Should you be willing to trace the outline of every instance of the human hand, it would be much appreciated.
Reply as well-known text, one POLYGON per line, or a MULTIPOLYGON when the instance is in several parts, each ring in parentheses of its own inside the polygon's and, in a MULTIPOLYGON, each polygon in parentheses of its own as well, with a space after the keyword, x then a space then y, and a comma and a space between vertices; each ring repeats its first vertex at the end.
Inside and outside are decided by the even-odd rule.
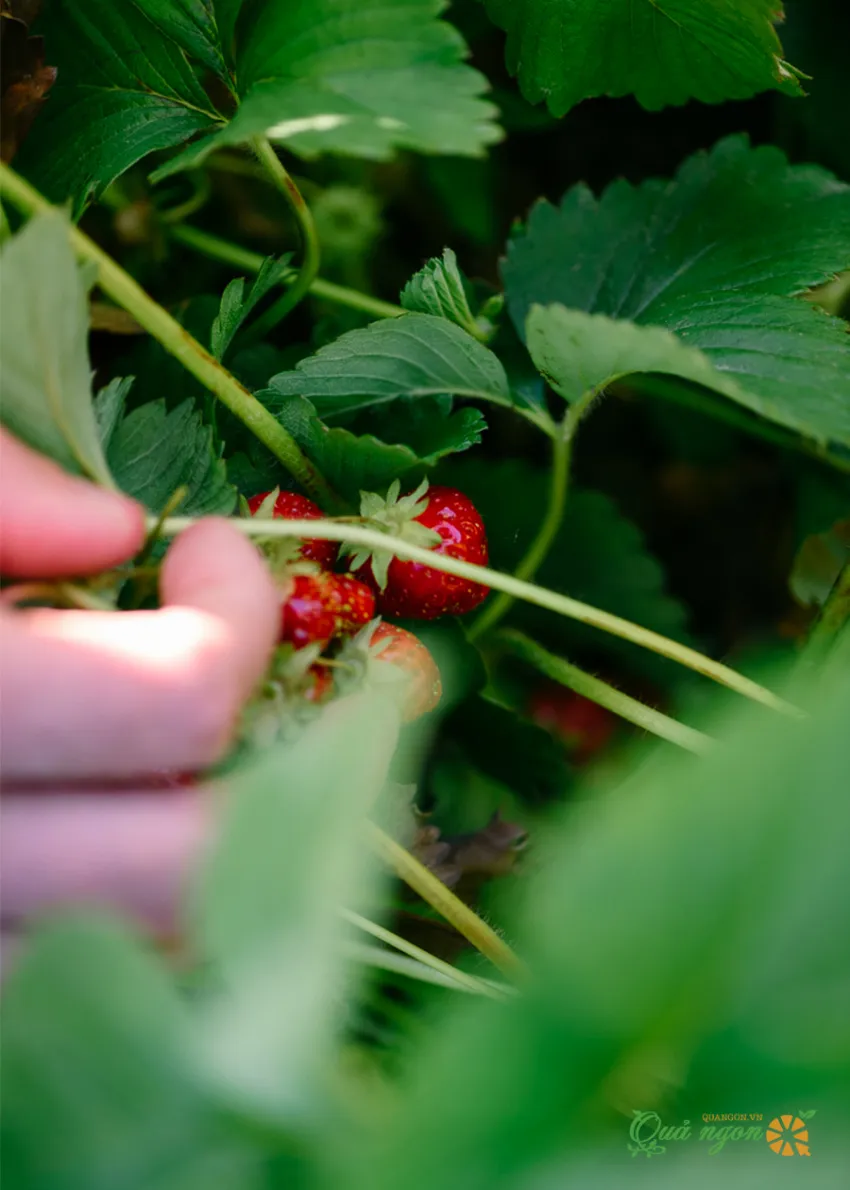
MULTIPOLYGON (((5 924, 70 900, 110 900, 157 921, 168 913, 186 865, 203 837, 205 800, 202 789, 151 790, 151 777, 163 770, 198 772, 226 751, 241 707, 265 670, 278 630, 279 598, 257 550, 224 520, 207 519, 180 536, 164 559, 160 579, 161 610, 123 613, 67 610, 0 610, 0 717, 3 783, 0 886, 5 924)), ((0 573, 7 578, 67 578, 93 573, 125 561, 138 551, 144 537, 143 511, 135 502, 70 476, 4 432, 0 436, 0 573)))

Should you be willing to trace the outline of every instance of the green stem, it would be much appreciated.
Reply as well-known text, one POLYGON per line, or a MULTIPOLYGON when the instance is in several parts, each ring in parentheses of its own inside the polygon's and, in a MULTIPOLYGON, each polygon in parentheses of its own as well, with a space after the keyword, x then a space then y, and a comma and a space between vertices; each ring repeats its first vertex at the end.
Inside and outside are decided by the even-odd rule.
MULTIPOLYGON (((562 524, 568 492, 573 445, 580 422, 598 395, 597 389, 591 389, 570 407, 563 421, 552 436, 553 447, 549 499, 546 513, 535 537, 525 555, 515 570, 515 576, 523 581, 533 579, 555 540, 562 524)), ((507 613, 514 601, 513 597, 503 592, 487 603, 470 628, 468 636, 472 642, 494 627, 507 613)))
POLYGON ((298 188, 267 138, 259 136, 251 142, 255 153, 286 200, 297 222, 301 236, 303 255, 301 267, 290 288, 248 327, 241 339, 246 345, 261 340, 289 313, 295 308, 306 295, 318 273, 320 262, 320 247, 313 217, 298 188))
MULTIPOLYGON (((560 433, 553 441, 552 461, 549 500, 546 514, 530 547, 515 571, 515 576, 521 580, 531 580, 547 555, 562 523, 569 477, 570 441, 560 433)), ((493 628, 506 614, 514 602, 514 597, 503 591, 488 602, 471 625, 468 634, 469 640, 474 641, 493 628)))
POLYGON ((850 619, 850 561, 840 572, 811 631, 806 645, 805 656, 807 660, 816 660, 823 657, 844 627, 850 619))
POLYGON ((492 998, 500 999, 514 991, 513 987, 494 983, 466 973, 385 928, 350 910, 343 910, 342 914, 345 919, 360 929, 390 946, 447 977, 457 986, 466 990, 486 995, 492 998))
POLYGON ((352 939, 343 943, 343 953, 349 958, 358 963, 412 979, 454 991, 491 995, 480 988, 472 988, 451 978, 438 970, 431 963, 427 964, 385 947, 367 943, 352 939))
MULTIPOLYGON (((509 594, 516 598, 597 628, 664 656, 772 709, 797 718, 804 717, 804 712, 748 678, 691 648, 617 616, 572 598, 494 570, 416 546, 404 540, 375 530, 327 520, 304 521, 290 520, 257 521, 253 518, 231 518, 230 523, 238 530, 249 536, 309 538, 346 542, 386 552, 509 594)), ((163 536, 175 536, 196 523, 196 518, 172 517, 162 527, 163 536)))
POLYGON ((468 941, 506 975, 514 979, 525 974, 525 966, 504 940, 468 906, 463 902, 409 852, 373 823, 367 823, 370 844, 377 853, 412 890, 416 892, 451 924, 468 941))
MULTIPOLYGON (((339 501, 314 465, 303 453, 295 440, 248 390, 244 387, 125 271, 97 245, 75 226, 68 223, 68 234, 77 256, 97 264, 99 285, 211 392, 278 458, 298 482, 319 502, 335 506, 339 501)), ((43 196, 6 165, 0 163, 0 187, 14 204, 28 214, 56 210, 43 196)))
POLYGON ((596 703, 629 722, 684 749, 699 754, 706 754, 715 743, 710 737, 673 719, 633 698, 563 659, 552 654, 522 633, 512 629, 501 632, 496 640, 506 645, 516 655, 533 666, 546 676, 596 703))
MULTIPOLYGON (((262 254, 254 252, 197 228, 181 224, 166 228, 170 238, 199 253, 254 274, 258 273, 265 259, 262 254)), ((310 285, 310 293, 317 298, 346 306, 377 318, 394 318, 408 313, 404 308, 360 292, 316 277, 310 285)), ((298 275, 294 272, 283 278, 283 284, 292 285, 298 275)))

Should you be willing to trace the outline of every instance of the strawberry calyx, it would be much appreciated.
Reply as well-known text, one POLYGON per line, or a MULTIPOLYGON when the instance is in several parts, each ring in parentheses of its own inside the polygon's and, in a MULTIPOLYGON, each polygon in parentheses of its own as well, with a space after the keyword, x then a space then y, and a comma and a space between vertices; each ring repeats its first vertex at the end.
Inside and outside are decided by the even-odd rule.
MULTIPOLYGON (((361 492, 361 515, 368 527, 395 537, 421 548, 430 549, 439 545, 442 539, 439 533, 419 523, 417 519, 428 507, 428 480, 424 479, 415 490, 403 496, 400 495, 401 487, 399 480, 393 481, 384 498, 375 492, 361 492)), ((341 552, 351 558, 350 567, 352 571, 358 571, 369 563, 376 584, 381 591, 386 590, 389 567, 395 556, 392 550, 352 545, 345 545, 341 552)))
POLYGON ((346 641, 336 655, 334 661, 337 692, 342 695, 361 689, 365 686, 373 688, 384 687, 399 692, 396 700, 401 709, 402 722, 411 722, 436 706, 442 694, 442 686, 438 669, 428 650, 415 635, 395 625, 390 624, 377 617, 346 641))
MULTIPOLYGON (((255 537, 254 541, 265 557, 273 574, 277 576, 301 562, 316 563, 320 567, 331 568, 335 562, 338 547, 336 543, 321 539, 313 540, 293 537, 287 538, 269 535, 268 537, 255 537)), ((321 510, 305 498, 284 492, 284 497, 304 505, 304 509, 295 507, 288 515, 281 512, 281 488, 277 486, 264 495, 258 505, 256 496, 249 500, 240 494, 239 506, 241 514, 260 521, 278 521, 296 516, 302 519, 312 519, 322 516, 321 510)))

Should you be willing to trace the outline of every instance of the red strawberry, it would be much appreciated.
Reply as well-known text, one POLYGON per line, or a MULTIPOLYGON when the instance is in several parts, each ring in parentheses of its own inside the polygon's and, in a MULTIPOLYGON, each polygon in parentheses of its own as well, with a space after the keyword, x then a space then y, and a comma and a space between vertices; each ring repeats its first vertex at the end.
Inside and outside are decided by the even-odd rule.
POLYGON ((372 655, 382 662, 386 662, 402 669, 410 678, 401 718, 406 722, 411 722, 436 707, 442 694, 441 677, 434 658, 424 644, 412 633, 398 626, 386 623, 379 623, 371 638, 372 655))
MULTIPOLYGON (((432 548, 435 554, 483 565, 488 561, 486 530, 480 515, 470 500, 458 490, 439 486, 429 488, 426 480, 413 492, 399 498, 399 485, 397 480, 389 490, 385 500, 373 493, 363 493, 361 512, 364 517, 411 543, 432 548)), ((418 562, 406 561, 384 552, 366 551, 353 547, 352 569, 376 591, 380 613, 388 616, 419 619, 432 619, 445 615, 461 615, 476 608, 489 593, 489 588, 446 573, 418 562)))
POLYGON ((297 649, 314 642, 325 643, 340 633, 352 632, 366 624, 374 616, 375 604, 373 593, 366 585, 347 575, 337 575, 316 569, 315 573, 298 573, 293 576, 282 603, 280 641, 290 641, 297 649))
MULTIPOLYGON (((267 519, 289 519, 298 520, 323 519, 325 515, 319 507, 305 496, 276 489, 258 494, 247 501, 248 507, 252 515, 267 519)), ((338 551, 338 543, 319 539, 303 540, 300 550, 301 557, 315 562, 326 569, 331 569, 336 562, 338 551)))
POLYGON ((529 705, 530 714, 535 722, 559 737, 567 747, 571 758, 576 765, 584 765, 605 747, 616 730, 617 717, 598 704, 557 683, 543 683, 533 692, 529 705))

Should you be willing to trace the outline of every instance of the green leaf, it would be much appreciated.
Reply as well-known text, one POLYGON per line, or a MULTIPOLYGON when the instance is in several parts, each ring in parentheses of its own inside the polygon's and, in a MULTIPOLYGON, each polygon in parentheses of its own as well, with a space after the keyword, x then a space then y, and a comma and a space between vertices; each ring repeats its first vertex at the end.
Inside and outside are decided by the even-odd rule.
POLYGON ((774 87, 800 95, 799 73, 781 59, 782 48, 773 25, 783 17, 779 0, 740 0, 731 4, 708 0, 615 0, 602 4, 595 0, 483 0, 492 20, 507 33, 506 59, 509 71, 518 76, 523 95, 533 104, 545 100, 552 114, 560 117, 582 100, 597 96, 634 94, 642 105, 651 110, 696 99, 709 103, 745 98, 774 87))
POLYGON ((33 448, 50 457, 72 472, 81 472, 106 486, 115 487, 101 448, 91 393, 91 372, 87 348, 88 320, 88 289, 70 247, 66 219, 57 213, 36 216, 3 248, 0 287, 2 322, 0 381, 0 418, 10 431, 33 448))
POLYGON ((50 925, 30 940, 5 983, 2 1040, 4 1099, 4 1171, 8 1184, 50 1190, 111 1190, 118 1185, 134 1190, 157 1183, 166 1166, 175 1171, 199 1154, 196 1095, 180 1062, 185 1012, 168 975, 122 927, 108 918, 91 916, 50 925))
POLYGON ((456 29, 437 19, 444 0, 362 0, 354 6, 347 0, 318 0, 310 6, 264 2, 247 7, 239 26, 235 59, 241 104, 229 124, 177 159, 167 170, 195 165, 212 149, 263 135, 307 158, 325 151, 384 160, 397 148, 422 152, 476 156, 501 135, 493 121, 498 109, 479 98, 487 84, 483 76, 462 63, 467 49, 456 29))
POLYGON ((221 4, 221 0, 133 0, 134 6, 142 11, 155 26, 184 50, 189 57, 194 59, 226 82, 229 74, 224 59, 220 37, 220 18, 228 3, 221 4))
MULTIPOLYGON (((704 1106, 733 1095, 741 1110, 783 1111, 817 1102, 844 1107, 850 1035, 844 1004, 850 969, 850 902, 843 885, 850 812, 842 778, 850 763, 847 723, 850 708, 847 662, 819 675, 816 702, 799 686, 790 695, 811 708, 812 718, 778 727, 761 709, 739 707, 711 726, 722 744, 705 760, 658 749, 614 790, 588 797, 552 826, 511 927, 537 977, 524 996, 506 1004, 454 1003, 419 1055, 391 1127, 346 1170, 346 1184, 356 1189, 485 1190, 495 1186, 623 1186, 640 1167, 627 1154, 630 1111, 656 1108, 666 1123, 693 1120, 692 1140, 668 1147, 664 1162, 680 1163, 698 1143, 704 1106)), ((839 1141, 843 1109, 819 1138, 826 1148, 839 1141)), ((761 1186, 754 1159, 734 1186, 761 1186)), ((669 1185, 692 1185, 684 1166, 669 1185)))
POLYGON ((48 36, 50 61, 58 67, 58 79, 16 164, 55 202, 72 198, 76 214, 129 167, 149 153, 177 145, 220 121, 183 50, 189 50, 205 65, 221 64, 221 56, 211 38, 210 5, 203 0, 139 0, 118 6, 110 0, 47 0, 36 28, 48 36))
POLYGON ((478 329, 469 304, 463 277, 458 267, 456 255, 452 249, 446 247, 441 258, 431 258, 426 264, 405 286, 400 295, 400 304, 407 310, 420 312, 448 319, 475 335, 478 329))
POLYGON ((281 395, 300 394, 312 400, 322 418, 355 411, 403 397, 423 397, 448 393, 511 405, 510 391, 504 369, 496 356, 455 324, 430 314, 410 313, 395 319, 388 319, 349 332, 298 364, 294 371, 279 374, 270 380, 270 388, 281 395))
POLYGON ((374 864, 360 826, 384 784, 398 731, 398 715, 388 698, 362 694, 338 701, 304 729, 300 739, 260 756, 235 782, 234 796, 228 800, 222 834, 202 873, 195 895, 192 919, 202 952, 217 962, 224 993, 209 1004, 200 1033, 202 1060, 218 1081, 222 1095, 261 1116, 300 1124, 316 1112, 333 1055, 334 1038, 339 1026, 338 996, 346 967, 340 944, 345 928, 339 909, 361 907, 364 893, 372 891, 374 864))
POLYGON ((358 435, 345 428, 326 426, 317 415, 313 406, 304 397, 292 396, 281 399, 276 393, 271 401, 266 393, 260 395, 337 492, 357 504, 361 490, 382 490, 394 480, 433 465, 448 454, 463 451, 480 442, 486 423, 479 411, 469 408, 453 413, 446 409, 437 410, 432 399, 422 399, 427 404, 428 426, 408 435, 411 444, 386 442, 372 434, 358 435))
MULTIPOLYGON (((603 388, 624 376, 639 373, 667 373, 704 385, 747 405, 754 404, 747 392, 714 368, 704 353, 687 346, 671 332, 661 327, 642 327, 630 322, 614 320, 603 314, 589 314, 554 304, 548 307, 533 306, 526 321, 526 340, 531 357, 544 379, 569 403, 577 401, 586 393, 603 388)), ((768 405, 757 410, 768 415, 772 409, 768 405)))
POLYGON ((244 278, 235 279, 229 283, 222 296, 219 311, 213 322, 211 330, 211 348, 216 359, 222 360, 236 332, 255 307, 273 287, 281 283, 285 275, 290 272, 291 253, 278 258, 266 257, 246 295, 244 278))
MULTIPOLYGON (((580 490, 572 492, 561 528, 535 580, 541 584, 624 617, 674 639, 692 644, 686 627, 687 614, 681 603, 666 592, 664 570, 648 549, 639 528, 620 512, 613 500, 597 491, 580 490)), ((466 493, 479 510, 487 526, 492 567, 512 573, 533 539, 548 498, 548 477, 545 469, 521 461, 488 461, 473 458, 446 460, 438 472, 438 481, 456 486, 466 493)), ((668 663, 615 638, 572 621, 542 613, 530 607, 514 605, 510 619, 552 650, 570 657, 578 649, 584 657, 601 658, 661 681, 677 673, 668 663)))
POLYGON ((185 400, 169 413, 163 400, 147 403, 120 418, 116 405, 122 409, 128 386, 121 391, 119 383, 115 382, 97 396, 96 406, 102 425, 112 427, 106 443, 107 457, 118 487, 139 501, 152 513, 159 513, 177 489, 185 485, 189 491, 179 508, 180 515, 230 514, 236 501, 236 491, 227 481, 225 464, 213 454, 211 429, 205 425, 191 400, 185 400))
MULTIPOLYGON (((618 181, 598 201, 581 185, 568 192, 559 208, 540 203, 510 244, 503 272, 510 312, 521 335, 532 305, 551 303, 673 332, 686 347, 700 350, 724 382, 711 381, 726 397, 818 443, 850 444, 850 352, 844 323, 793 297, 823 282, 850 263, 850 190, 819 168, 790 166, 774 148, 750 149, 744 139, 735 136, 688 160, 671 183, 648 182, 637 188, 618 181)), ((647 338, 630 336, 637 355, 633 365, 619 350, 632 332, 618 331, 617 345, 609 344, 622 374, 647 368, 647 338)), ((599 350, 603 323, 585 322, 590 338, 565 365, 581 372, 583 353, 599 350)), ((703 368, 696 357, 677 354, 686 376, 703 368)))

